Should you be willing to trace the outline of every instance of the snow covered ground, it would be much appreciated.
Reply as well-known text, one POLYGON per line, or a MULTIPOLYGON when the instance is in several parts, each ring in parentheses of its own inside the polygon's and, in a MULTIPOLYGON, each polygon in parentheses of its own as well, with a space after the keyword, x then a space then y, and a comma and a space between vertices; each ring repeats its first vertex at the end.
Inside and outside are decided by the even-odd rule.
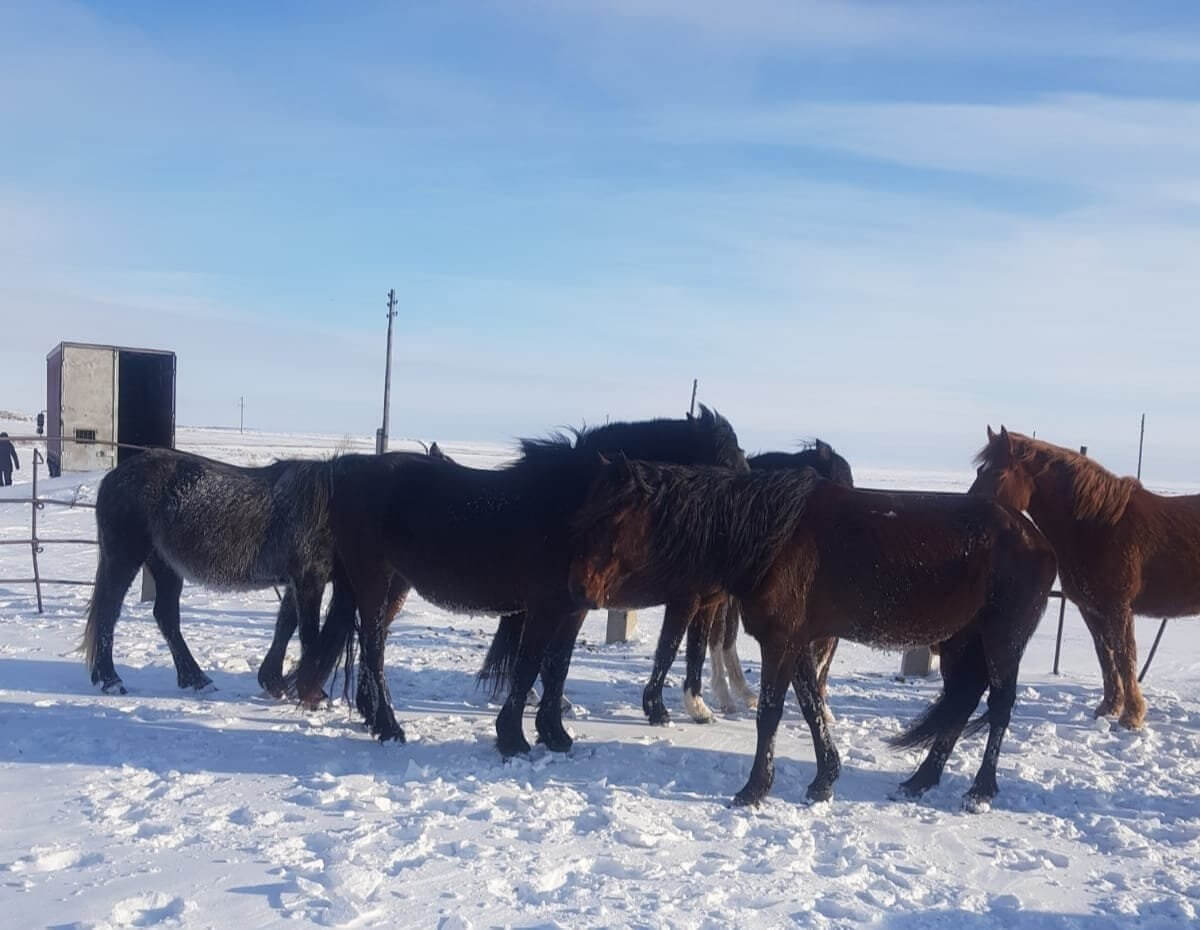
MULTIPOLYGON (((602 615, 588 618, 568 683, 577 745, 566 757, 536 749, 530 758, 503 763, 492 747, 494 712, 472 682, 494 621, 453 615, 412 597, 389 640, 388 675, 408 744, 381 746, 369 740, 343 703, 313 714, 262 696, 254 677, 272 631, 276 595, 184 589, 183 632, 220 689, 209 696, 181 693, 149 609, 130 594, 116 640, 117 665, 131 693, 104 697, 93 689, 76 652, 88 589, 50 588, 39 616, 31 588, 0 584, 0 926, 18 928, 358 926, 469 927, 851 927, 925 928, 1194 927, 1200 903, 1200 624, 1172 623, 1148 681, 1149 726, 1136 735, 1090 717, 1100 691, 1096 661, 1083 623, 1068 607, 1062 677, 1050 676, 1056 615, 1052 607, 1027 652, 1013 725, 1000 760, 1000 793, 989 814, 965 815, 958 806, 983 751, 981 736, 960 743, 942 785, 916 804, 886 798, 919 757, 890 751, 883 742, 933 699, 938 681, 896 681, 897 656, 843 644, 830 683, 844 768, 832 803, 806 807, 803 792, 813 772, 810 737, 793 704, 780 731, 777 782, 768 802, 754 811, 726 807, 748 773, 755 735, 750 714, 701 726, 681 718, 664 730, 645 725, 639 703, 662 613, 642 611, 636 643, 604 647, 602 615)), ((369 447, 363 439, 180 429, 180 446, 241 463, 369 447)), ((962 489, 971 475, 962 473, 909 475, 855 468, 860 485, 962 489)), ((88 547, 46 547, 42 570, 59 577, 91 578, 96 552, 88 547)), ((47 508, 40 516, 44 535, 86 536, 95 530, 90 510, 47 508)), ((447 442, 445 451, 469 464, 494 465, 510 454, 506 446, 447 442)), ((94 499, 98 475, 69 475, 46 484, 50 494, 94 499)), ((28 507, 2 506, 0 540, 27 537, 28 507)), ((0 578, 28 574, 28 548, 0 545, 0 578)), ((744 637, 739 647, 753 682, 758 669, 756 645, 744 637)), ((1144 653, 1157 624, 1142 619, 1137 630, 1144 653)), ((669 694, 677 707, 681 660, 669 694)))

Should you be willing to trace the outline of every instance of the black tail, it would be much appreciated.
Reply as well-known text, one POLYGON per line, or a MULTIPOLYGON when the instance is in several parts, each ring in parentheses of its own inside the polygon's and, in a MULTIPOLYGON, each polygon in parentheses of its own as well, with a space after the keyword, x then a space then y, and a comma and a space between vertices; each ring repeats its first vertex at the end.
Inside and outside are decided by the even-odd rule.
POLYGON ((477 684, 481 687, 488 686, 490 699, 496 700, 504 688, 510 684, 516 666, 525 620, 525 612, 517 612, 502 617, 481 669, 477 675, 477 684))
POLYGON ((986 661, 981 643, 975 643, 954 661, 952 668, 946 668, 947 679, 942 693, 930 708, 904 732, 887 740, 892 747, 899 749, 928 746, 941 735, 959 733, 977 706, 988 683, 986 661))

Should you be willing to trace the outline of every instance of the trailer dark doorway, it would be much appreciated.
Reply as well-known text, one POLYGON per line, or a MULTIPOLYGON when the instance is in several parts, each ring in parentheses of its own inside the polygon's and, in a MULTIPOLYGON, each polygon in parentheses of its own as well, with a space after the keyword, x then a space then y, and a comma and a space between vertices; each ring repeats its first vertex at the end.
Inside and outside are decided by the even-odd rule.
MULTIPOLYGON (((172 447, 174 438, 174 403, 175 357, 169 353, 152 353, 121 350, 119 355, 117 430, 117 442, 146 446, 172 447)), ((117 456, 118 464, 138 452, 134 449, 119 448, 117 456)))

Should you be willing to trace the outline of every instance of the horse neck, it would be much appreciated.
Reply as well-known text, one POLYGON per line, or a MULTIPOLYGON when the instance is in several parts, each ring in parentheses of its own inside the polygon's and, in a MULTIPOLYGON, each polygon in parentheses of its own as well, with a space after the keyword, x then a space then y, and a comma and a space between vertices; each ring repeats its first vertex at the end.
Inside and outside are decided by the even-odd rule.
POLYGON ((1074 515, 1074 500, 1068 482, 1054 468, 1043 470, 1034 480, 1034 489, 1027 509, 1030 516, 1055 549, 1061 559, 1069 551, 1080 522, 1074 515))

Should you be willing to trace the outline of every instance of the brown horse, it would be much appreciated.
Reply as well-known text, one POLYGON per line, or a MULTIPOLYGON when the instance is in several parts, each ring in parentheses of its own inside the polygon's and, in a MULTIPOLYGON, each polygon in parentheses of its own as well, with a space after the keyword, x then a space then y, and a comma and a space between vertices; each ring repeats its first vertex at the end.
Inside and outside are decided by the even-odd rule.
POLYGON ((1137 659, 1133 620, 1135 613, 1162 618, 1200 613, 1200 495, 1167 497, 1148 492, 1135 478, 1114 476, 1094 461, 1072 451, 1002 429, 997 435, 988 427, 988 443, 976 459, 980 464, 971 492, 983 494, 1028 513, 1053 546, 1058 558, 1063 592, 1078 607, 1093 638, 1102 671, 1104 695, 1095 715, 1119 714, 1120 723, 1133 729, 1143 725, 1146 708, 1137 680, 1137 659))
POLYGON ((577 515, 569 579, 573 598, 587 606, 636 606, 646 586, 675 587, 697 598, 726 591, 741 601, 745 629, 761 643, 762 659, 757 750, 750 778, 733 803, 754 804, 766 797, 773 780, 774 738, 789 684, 793 685, 814 741, 818 772, 806 793, 812 801, 831 798, 841 762, 830 737, 811 647, 814 641, 834 636, 893 649, 940 643, 945 690, 924 717, 893 741, 900 746, 931 745, 918 771, 901 786, 901 795, 915 798, 938 782, 949 754, 986 689, 988 710, 977 722, 990 728, 983 762, 964 801, 968 809, 983 809, 996 793, 995 766, 1016 694, 1019 661, 1044 609, 1056 570, 1054 551, 1033 525, 1017 512, 977 496, 853 490, 819 478, 811 470, 735 473, 707 468, 618 461, 605 467, 577 515))

